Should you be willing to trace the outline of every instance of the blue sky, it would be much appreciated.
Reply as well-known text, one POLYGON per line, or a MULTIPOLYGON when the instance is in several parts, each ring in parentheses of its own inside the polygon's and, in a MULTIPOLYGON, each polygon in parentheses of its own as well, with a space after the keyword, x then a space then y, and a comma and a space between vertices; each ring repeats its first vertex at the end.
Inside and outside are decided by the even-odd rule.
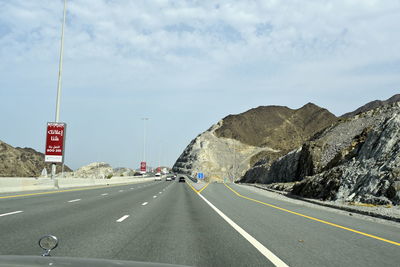
MULTIPOLYGON (((239 1, 95 0, 68 0, 61 113, 61 120, 68 123, 66 151, 66 163, 74 169, 95 161, 105 161, 114 166, 137 167, 142 157, 143 135, 142 117, 148 117, 147 158, 151 165, 172 165, 189 142, 197 135, 228 114, 236 114, 261 105, 284 105, 295 109, 311 101, 338 115, 353 110, 371 100, 387 98, 400 92, 400 2, 396 0, 323 0, 301 1, 287 0, 239 1)), ((44 152, 46 122, 54 120, 62 12, 62 0, 0 0, 0 139, 14 146, 31 147, 44 152)))

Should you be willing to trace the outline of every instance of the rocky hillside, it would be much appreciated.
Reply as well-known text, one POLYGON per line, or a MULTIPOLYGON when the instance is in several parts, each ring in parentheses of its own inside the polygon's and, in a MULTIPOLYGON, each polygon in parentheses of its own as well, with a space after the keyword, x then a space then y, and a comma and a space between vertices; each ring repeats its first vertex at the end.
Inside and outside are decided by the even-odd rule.
MULTIPOLYGON (((123 177, 139 175, 141 174, 134 169, 122 167, 113 168, 110 164, 103 162, 94 162, 87 165, 81 167, 75 171, 71 172, 64 172, 63 177, 68 178, 89 178, 102 179, 114 177, 123 177)), ((61 178, 61 174, 59 174, 58 177, 61 178)))
POLYGON ((116 176, 130 176, 139 175, 140 173, 133 169, 129 168, 122 167, 118 167, 113 169, 113 175, 116 176))
POLYGON ((400 94, 397 94, 384 101, 378 100, 372 101, 364 105, 352 112, 347 113, 341 116, 342 117, 347 118, 352 117, 356 115, 373 109, 389 104, 395 103, 400 101, 400 94))
POLYGON ((229 179, 236 179, 262 158, 267 165, 279 157, 296 148, 317 132, 336 122, 337 118, 328 111, 310 103, 299 109, 292 109, 280 106, 265 106, 256 108, 237 115, 229 115, 195 138, 185 149, 174 165, 173 170, 194 175, 198 172, 203 172, 210 180, 229 179))
POLYGON ((114 171, 112 167, 107 163, 103 162, 94 162, 79 168, 79 169, 75 170, 77 171, 64 173, 64 177, 69 178, 73 177, 78 178, 95 178, 102 179, 111 177, 114 175, 114 171))
POLYGON ((400 204, 400 102, 394 102, 351 117, 342 118, 335 124, 318 133, 298 149, 291 152, 274 162, 271 166, 261 163, 250 170, 243 176, 242 181, 272 184, 271 187, 282 187, 294 194, 302 196, 330 200, 356 201, 377 204, 400 204), (273 184, 293 182, 289 184, 273 184))
MULTIPOLYGON (((50 173, 51 167, 50 163, 45 164, 44 159, 44 154, 36 151, 31 148, 27 148, 13 147, 4 142, 0 141, 0 177, 37 177, 41 175, 43 168, 47 168, 48 173, 50 173)), ((68 166, 64 166, 64 171, 72 171, 68 166)), ((61 166, 57 166, 57 172, 61 172, 61 166)))

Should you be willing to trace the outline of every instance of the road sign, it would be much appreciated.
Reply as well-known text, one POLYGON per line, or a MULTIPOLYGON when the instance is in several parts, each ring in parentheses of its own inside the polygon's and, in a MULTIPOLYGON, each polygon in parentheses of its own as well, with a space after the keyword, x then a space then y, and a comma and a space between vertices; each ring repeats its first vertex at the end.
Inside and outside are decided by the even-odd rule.
POLYGON ((204 179, 204 173, 197 173, 197 178, 200 179, 204 179))
POLYGON ((47 125, 46 141, 45 156, 45 162, 58 163, 62 163, 64 160, 64 146, 65 142, 66 124, 57 122, 48 122, 47 125))
POLYGON ((142 161, 140 165, 140 171, 142 172, 146 172, 147 168, 146 167, 146 162, 142 161))

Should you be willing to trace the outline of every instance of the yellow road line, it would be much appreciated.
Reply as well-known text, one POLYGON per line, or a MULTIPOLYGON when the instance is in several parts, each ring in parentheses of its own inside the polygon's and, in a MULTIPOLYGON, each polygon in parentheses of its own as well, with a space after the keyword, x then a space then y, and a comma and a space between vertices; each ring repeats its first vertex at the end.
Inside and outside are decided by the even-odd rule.
POLYGON ((194 192, 198 193, 198 192, 189 182, 185 183, 190 186, 190 187, 194 192))
POLYGON ((196 190, 190 183, 190 182, 185 183, 188 184, 192 190, 199 194, 210 184, 208 182, 204 187, 199 190, 196 190))
POLYGON ((198 191, 198 193, 200 193, 205 189, 206 189, 209 184, 208 182, 203 188, 198 191))
POLYGON ((78 191, 96 189, 103 188, 107 188, 117 186, 121 186, 126 185, 131 183, 125 183, 123 184, 110 185, 102 186, 95 186, 87 188, 80 188, 72 189, 60 190, 44 192, 35 193, 23 194, 7 196, 4 196, 0 197, 0 199, 4 199, 20 197, 31 196, 41 195, 58 193, 65 192, 78 191))
POLYGON ((224 183, 225 186, 238 196, 245 199, 261 204, 283 211, 296 215, 315 221, 329 225, 335 227, 342 229, 362 235, 395 245, 400 246, 400 243, 386 239, 373 235, 356 230, 336 224, 313 217, 296 212, 286 209, 270 204, 254 199, 244 196, 239 193, 224 183))

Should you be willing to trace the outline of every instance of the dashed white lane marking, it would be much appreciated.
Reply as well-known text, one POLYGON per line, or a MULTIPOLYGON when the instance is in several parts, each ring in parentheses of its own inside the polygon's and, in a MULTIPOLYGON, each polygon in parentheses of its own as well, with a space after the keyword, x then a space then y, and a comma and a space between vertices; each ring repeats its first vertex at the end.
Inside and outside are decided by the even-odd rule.
POLYGON ((286 267, 289 266, 269 250, 257 240, 249 234, 243 229, 229 218, 203 196, 200 194, 198 194, 201 198, 229 224, 240 234, 252 245, 262 254, 272 263, 276 266, 282 267, 286 267))
POLYGON ((162 194, 162 192, 159 192, 159 194, 162 194))
POLYGON ((116 221, 117 222, 121 222, 128 218, 129 216, 130 215, 125 215, 123 216, 116 221))
POLYGON ((135 188, 130 188, 131 190, 135 188))
POLYGON ((153 195, 153 198, 157 198, 156 194, 154 197, 153 195))
POLYGON ((149 202, 145 202, 141 204, 144 206, 148 204, 148 203, 149 202))
POLYGON ((70 203, 80 201, 82 199, 76 199, 68 201, 70 203))
POLYGON ((21 213, 24 211, 13 211, 15 212, 3 213, 5 214, 0 214, 0 217, 11 215, 21 213))
POLYGON ((119 192, 123 192, 125 190, 119 190, 119 192))
POLYGON ((104 193, 100 195, 105 196, 109 194, 107 193, 104 193))

